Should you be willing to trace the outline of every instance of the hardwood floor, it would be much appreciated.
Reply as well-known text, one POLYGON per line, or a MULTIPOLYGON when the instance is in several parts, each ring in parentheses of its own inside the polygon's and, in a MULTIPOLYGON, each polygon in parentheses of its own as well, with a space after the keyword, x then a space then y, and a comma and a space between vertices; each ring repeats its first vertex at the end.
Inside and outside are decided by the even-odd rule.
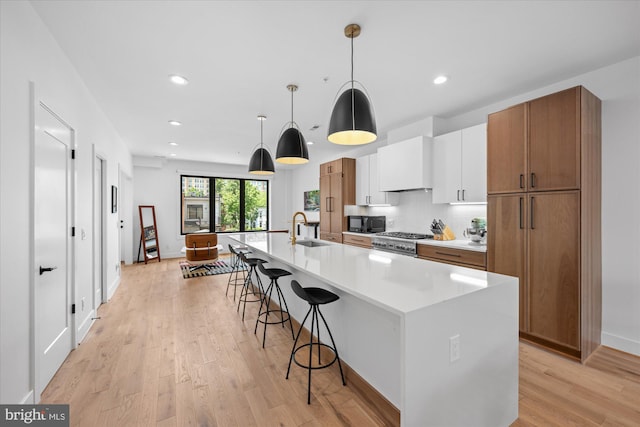
MULTIPOLYGON (((294 426, 385 426, 378 408, 358 395, 350 385, 342 387, 337 367, 313 372, 311 405, 306 404, 307 371, 294 366, 288 381, 284 378, 292 343, 290 332, 277 326, 269 326, 266 348, 261 349, 261 340, 253 333, 257 304, 248 305, 244 323, 237 311, 231 294, 225 297, 227 275, 183 279, 176 258, 160 262, 122 267, 122 283, 113 299, 98 310, 100 316, 81 345, 71 353, 42 395, 42 403, 70 403, 71 425, 80 426, 294 426)), ((520 417, 513 426, 640 426, 640 358, 605 348, 598 349, 585 366, 525 344, 520 344, 520 417)))

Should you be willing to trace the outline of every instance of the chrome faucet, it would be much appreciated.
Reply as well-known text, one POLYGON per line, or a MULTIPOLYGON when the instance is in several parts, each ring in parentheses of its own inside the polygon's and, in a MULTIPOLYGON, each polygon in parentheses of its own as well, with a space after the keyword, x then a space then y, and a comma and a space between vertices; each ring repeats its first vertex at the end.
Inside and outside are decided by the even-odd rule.
POLYGON ((296 244, 295 227, 296 217, 301 214, 304 220, 304 225, 308 224, 306 215, 302 212, 298 211, 293 214, 292 223, 291 244, 294 245, 296 244))

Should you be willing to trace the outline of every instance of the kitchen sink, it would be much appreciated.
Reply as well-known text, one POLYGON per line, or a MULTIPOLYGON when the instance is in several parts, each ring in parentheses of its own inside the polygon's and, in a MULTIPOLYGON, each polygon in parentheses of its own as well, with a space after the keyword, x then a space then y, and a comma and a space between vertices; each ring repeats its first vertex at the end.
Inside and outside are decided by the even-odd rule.
POLYGON ((296 240, 296 245, 300 245, 310 247, 316 247, 327 246, 330 244, 322 242, 313 240, 298 240, 297 242, 296 240))

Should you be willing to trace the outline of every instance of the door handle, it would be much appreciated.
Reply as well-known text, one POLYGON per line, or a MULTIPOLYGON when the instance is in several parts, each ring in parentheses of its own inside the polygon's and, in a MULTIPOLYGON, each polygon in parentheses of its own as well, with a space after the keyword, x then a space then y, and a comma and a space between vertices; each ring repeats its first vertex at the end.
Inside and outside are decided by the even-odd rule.
POLYGON ((536 184, 536 178, 535 173, 531 173, 531 188, 535 188, 536 184))
POLYGON ((50 272, 58 268, 56 266, 52 267, 44 267, 40 266, 39 269, 39 275, 41 275, 46 272, 50 272))
POLYGON ((457 201, 460 201, 460 191, 458 188, 457 193, 457 201))
POLYGON ((530 200, 530 226, 531 230, 534 230, 535 229, 534 220, 534 203, 535 197, 531 197, 530 200))
POLYGON ((465 201, 465 191, 466 190, 462 189, 462 201, 465 201))
POLYGON ((524 174, 520 174, 519 177, 519 185, 520 189, 524 189, 524 174))
POLYGON ((524 198, 522 197, 520 197, 519 204, 519 228, 522 229, 524 228, 523 213, 523 208, 524 198))

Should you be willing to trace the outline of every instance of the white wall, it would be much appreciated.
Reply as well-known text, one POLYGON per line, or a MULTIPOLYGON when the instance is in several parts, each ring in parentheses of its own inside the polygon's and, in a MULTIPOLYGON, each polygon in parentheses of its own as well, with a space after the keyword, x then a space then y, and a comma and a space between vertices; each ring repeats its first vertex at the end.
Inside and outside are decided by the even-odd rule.
MULTIPOLYGON (((184 245, 184 236, 180 234, 180 175, 211 176, 215 177, 263 179, 262 176, 248 174, 247 166, 177 160, 171 160, 143 157, 134 157, 133 234, 133 254, 134 262, 138 254, 140 231, 138 205, 155 205, 157 231, 162 258, 184 257, 181 250, 184 245)), ((290 200, 290 171, 278 171, 274 175, 265 177, 270 181, 269 195, 270 201, 270 229, 287 229, 286 219, 291 211, 290 200)), ((223 234, 219 234, 219 242, 226 249, 228 243, 223 234)))
MULTIPOLYGON (((29 214, 33 207, 30 191, 32 180, 29 171, 31 153, 30 128, 30 102, 29 81, 34 82, 37 95, 76 130, 76 155, 75 165, 76 187, 75 201, 76 253, 74 277, 75 281, 74 297, 77 305, 76 328, 84 327, 77 333, 79 341, 90 325, 92 293, 93 215, 92 159, 93 143, 106 160, 108 186, 118 184, 118 164, 130 175, 132 170, 131 158, 127 148, 99 107, 68 60, 28 2, 11 2, 1 1, 0 6, 0 118, 2 125, 0 132, 0 256, 0 403, 31 403, 33 382, 30 373, 32 313, 29 277, 31 242, 29 238, 29 214), (83 297, 86 301, 84 313, 79 303, 83 297)), ((119 259, 117 215, 108 213, 107 218, 107 233, 106 238, 108 262, 107 280, 111 285, 119 282, 119 271, 114 267, 119 259)))

